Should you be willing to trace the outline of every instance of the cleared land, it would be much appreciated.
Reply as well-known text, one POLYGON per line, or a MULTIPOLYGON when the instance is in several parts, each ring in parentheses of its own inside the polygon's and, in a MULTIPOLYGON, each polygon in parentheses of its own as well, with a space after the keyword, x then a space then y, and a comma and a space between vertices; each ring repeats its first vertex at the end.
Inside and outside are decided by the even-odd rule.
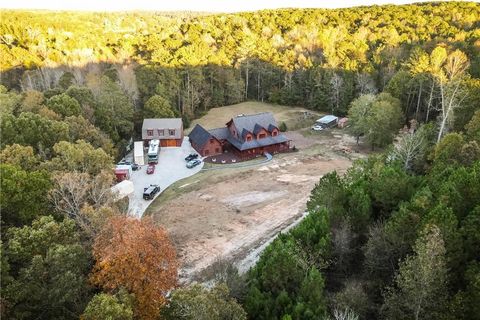
MULTIPOLYGON (((353 158, 362 157, 362 153, 344 152, 356 148, 354 139, 341 130, 334 130, 318 133, 312 133, 306 130, 286 132, 300 152, 276 155, 272 161, 247 168, 233 168, 211 171, 205 171, 176 183, 162 194, 149 208, 147 213, 153 216, 156 221, 167 229, 176 246, 182 268, 181 277, 185 282, 194 279, 218 258, 230 259, 238 263, 254 250, 300 218, 303 213, 312 188, 324 174, 333 170, 343 172, 349 168, 353 158)), ((221 126, 223 120, 228 115, 217 115, 217 123, 212 122, 210 127, 221 126)), ((234 114, 258 112, 249 109, 234 114)), ((292 122, 293 118, 283 118, 292 122)))

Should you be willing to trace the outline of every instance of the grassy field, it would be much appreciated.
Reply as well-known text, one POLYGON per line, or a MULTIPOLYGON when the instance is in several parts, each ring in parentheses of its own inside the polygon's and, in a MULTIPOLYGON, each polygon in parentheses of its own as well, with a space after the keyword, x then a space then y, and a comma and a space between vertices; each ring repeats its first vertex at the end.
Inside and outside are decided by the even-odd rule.
POLYGON ((278 123, 284 122, 287 124, 288 130, 294 130, 312 125, 314 122, 321 114, 308 109, 296 107, 276 105, 253 101, 249 101, 238 104, 210 109, 207 114, 200 118, 192 121, 190 128, 186 130, 186 134, 198 123, 208 130, 215 128, 222 127, 233 117, 240 114, 252 114, 264 112, 272 112, 278 123))

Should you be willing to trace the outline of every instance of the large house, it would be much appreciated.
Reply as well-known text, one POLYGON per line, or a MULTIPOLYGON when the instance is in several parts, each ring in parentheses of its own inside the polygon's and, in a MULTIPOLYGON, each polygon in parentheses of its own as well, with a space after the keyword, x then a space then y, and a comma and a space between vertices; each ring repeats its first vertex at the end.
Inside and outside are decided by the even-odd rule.
POLYGON ((190 141, 194 149, 202 156, 207 156, 219 154, 225 151, 230 151, 234 153, 241 159, 247 159, 255 157, 264 153, 275 153, 290 150, 290 140, 283 134, 279 130, 276 121, 271 113, 266 112, 252 115, 239 115, 233 118, 227 123, 225 127, 213 129, 208 131, 198 124, 194 127, 189 136, 190 141))
POLYGON ((157 119, 144 119, 142 127, 142 139, 146 144, 151 140, 156 139, 160 140, 160 147, 180 147, 182 143, 183 139, 183 126, 182 119, 178 118, 159 118, 157 119))

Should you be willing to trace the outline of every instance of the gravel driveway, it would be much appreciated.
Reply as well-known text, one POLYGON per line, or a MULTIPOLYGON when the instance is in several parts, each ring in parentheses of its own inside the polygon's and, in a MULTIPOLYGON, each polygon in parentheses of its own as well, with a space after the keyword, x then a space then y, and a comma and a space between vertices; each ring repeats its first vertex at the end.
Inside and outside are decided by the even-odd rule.
POLYGON ((166 188, 175 182, 182 179, 197 173, 203 168, 203 162, 199 165, 191 169, 186 168, 186 162, 184 159, 189 153, 196 153, 192 147, 187 137, 185 137, 181 147, 164 147, 160 150, 158 163, 153 174, 146 174, 147 165, 141 166, 141 170, 133 171, 131 179, 134 185, 134 193, 129 196, 129 214, 136 217, 141 218, 147 207, 151 204, 153 200, 143 200, 143 189, 151 184, 158 184, 162 190, 155 197, 162 193, 166 188))

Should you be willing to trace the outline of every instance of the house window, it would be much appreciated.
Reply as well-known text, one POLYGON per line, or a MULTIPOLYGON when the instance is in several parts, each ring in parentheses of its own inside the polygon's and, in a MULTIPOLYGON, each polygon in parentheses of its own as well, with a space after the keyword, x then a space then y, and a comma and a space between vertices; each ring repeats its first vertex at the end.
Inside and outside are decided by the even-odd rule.
POLYGON ((147 136, 153 136, 153 129, 148 129, 147 132, 147 136))
POLYGON ((259 133, 259 139, 265 138, 266 136, 266 134, 265 133, 261 133, 260 135, 259 133))
POLYGON ((214 143, 214 139, 212 137, 210 140, 210 144, 213 144, 214 143))
POLYGON ((218 153, 220 152, 220 149, 219 148, 215 148, 215 152, 218 153))
POLYGON ((209 155, 209 150, 208 149, 204 151, 204 155, 206 156, 209 155))
POLYGON ((164 136, 164 129, 159 129, 157 130, 158 132, 159 137, 160 136, 164 136))
POLYGON ((277 131, 273 131, 272 134, 272 136, 277 136, 277 131))
POLYGON ((251 141, 252 139, 252 137, 251 136, 247 136, 246 141, 251 141))
POLYGON ((169 130, 169 135, 172 136, 176 135, 175 134, 175 129, 169 129, 168 132, 169 130))

